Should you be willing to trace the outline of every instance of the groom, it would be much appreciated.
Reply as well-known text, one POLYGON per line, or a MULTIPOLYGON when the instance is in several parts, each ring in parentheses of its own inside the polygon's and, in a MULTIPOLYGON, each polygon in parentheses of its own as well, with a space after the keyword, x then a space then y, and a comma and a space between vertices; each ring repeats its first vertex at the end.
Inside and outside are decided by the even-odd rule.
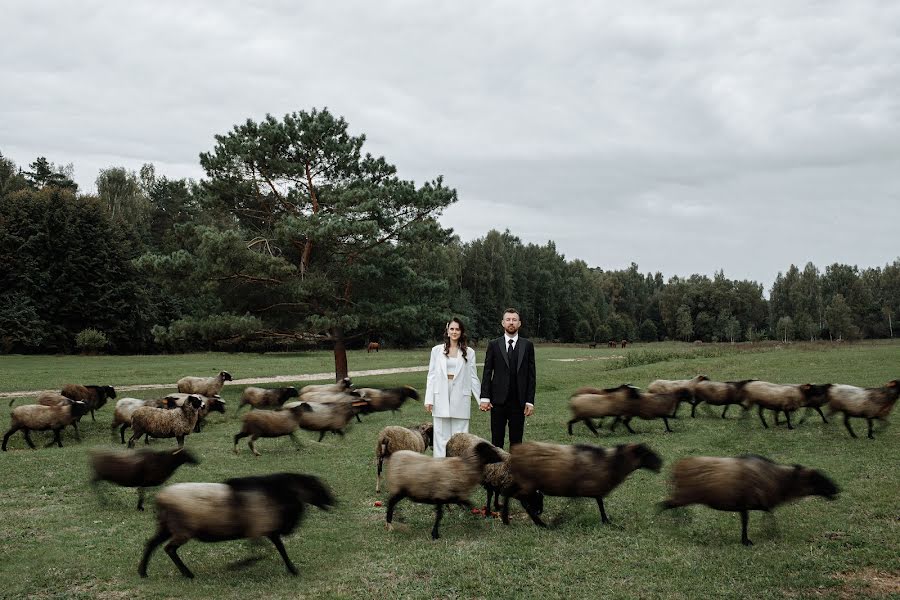
POLYGON ((508 424, 510 445, 522 442, 525 418, 534 413, 536 377, 534 346, 529 340, 518 336, 518 331, 521 326, 520 316, 516 308, 509 308, 504 311, 502 322, 504 333, 502 337, 490 341, 487 348, 484 366, 480 399, 480 411, 491 411, 491 424, 492 444, 500 448, 504 445, 507 424, 508 424))

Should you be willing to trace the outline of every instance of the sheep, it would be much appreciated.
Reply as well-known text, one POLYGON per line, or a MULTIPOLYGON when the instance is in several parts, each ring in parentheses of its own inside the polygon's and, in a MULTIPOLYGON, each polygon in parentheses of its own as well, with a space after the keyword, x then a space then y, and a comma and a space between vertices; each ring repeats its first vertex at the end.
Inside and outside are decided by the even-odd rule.
POLYGON ((218 395, 223 387, 225 381, 232 381, 232 375, 226 371, 221 371, 217 376, 208 378, 188 376, 182 378, 177 381, 177 388, 179 393, 198 394, 209 397, 218 395))
POLYGON ((316 404, 352 404, 356 407, 354 416, 357 422, 362 422, 359 413, 367 407, 368 402, 362 399, 358 391, 349 389, 344 391, 324 390, 314 390, 310 392, 301 392, 298 400, 286 403, 283 406, 287 408, 298 405, 303 402, 308 402, 316 404))
POLYGON ((293 433, 300 427, 300 422, 304 413, 312 412, 313 408, 307 403, 302 403, 287 409, 275 411, 252 411, 243 415, 241 429, 233 438, 235 454, 239 452, 237 445, 240 439, 250 436, 248 443, 251 452, 257 456, 261 456, 255 447, 255 441, 261 437, 270 438, 274 437, 289 436, 295 445, 299 446, 299 441, 293 433))
POLYGON ((638 388, 627 384, 624 384, 614 388, 601 389, 588 387, 579 388, 570 399, 569 406, 573 416, 567 423, 569 436, 573 434, 573 425, 582 420, 595 436, 599 434, 591 419, 609 416, 620 416, 633 414, 635 408, 634 403, 640 395, 638 388))
MULTIPOLYGON (((486 492, 486 501, 484 509, 485 518, 490 516, 491 497, 494 496, 494 508, 499 511, 500 507, 499 500, 502 495, 508 503, 509 497, 514 496, 524 505, 530 506, 540 515, 543 511, 543 495, 539 490, 527 496, 516 495, 516 487, 509 466, 510 454, 500 448, 494 447, 501 459, 498 463, 490 464, 485 466, 481 484, 486 492)), ((446 449, 448 457, 457 456, 462 456, 472 448, 487 440, 468 433, 456 433, 448 440, 446 449)), ((504 520, 504 524, 509 525, 508 518, 504 520)))
POLYGON ((395 412, 400 409, 404 402, 408 399, 419 401, 419 394, 417 390, 410 386, 403 386, 403 387, 384 389, 368 388, 358 388, 354 390, 362 398, 368 402, 363 408, 363 412, 369 413, 373 412, 390 411, 395 412))
POLYGON ((116 394, 115 389, 111 386, 84 385, 74 384, 66 384, 62 388, 60 393, 68 398, 85 402, 89 407, 92 417, 92 421, 96 421, 94 411, 103 407, 106 403, 107 399, 116 399, 116 394))
POLYGON ((787 421, 788 429, 793 430, 789 415, 807 402, 815 402, 817 397, 827 395, 830 384, 819 385, 807 384, 800 385, 794 384, 777 384, 761 381, 751 381, 743 386, 743 402, 749 408, 755 405, 758 407, 758 414, 764 428, 768 428, 763 413, 764 409, 774 410, 775 414, 775 424, 778 425, 778 412, 784 412, 787 421))
POLYGON ((147 401, 141 399, 125 397, 118 400, 115 405, 111 429, 114 432, 117 427, 120 427, 121 444, 126 444, 124 434, 126 429, 131 426, 133 413, 138 408, 146 405, 147 401))
POLYGON ((681 402, 690 402, 693 396, 689 390, 682 388, 672 392, 663 392, 655 393, 649 392, 639 394, 637 401, 631 404, 632 414, 617 416, 609 429, 613 432, 620 419, 631 434, 636 433, 630 426, 631 419, 635 416, 645 420, 651 420, 657 418, 662 418, 667 432, 672 432, 669 426, 668 418, 673 417, 675 411, 681 402))
MULTIPOLYGON (((647 391, 652 393, 671 392, 677 392, 678 390, 685 389, 690 393, 690 398, 683 399, 691 405, 691 418, 695 417, 695 411, 696 407, 699 402, 694 395, 694 390, 697 383, 708 380, 705 375, 696 375, 694 378, 682 380, 663 380, 661 379, 655 380, 648 385, 647 391)), ((680 401, 672 415, 673 417, 677 417, 677 412, 680 405, 680 401)))
POLYGON ((297 576, 298 571, 288 556, 281 537, 292 533, 304 516, 305 504, 311 504, 325 511, 335 504, 334 496, 321 480, 313 476, 294 473, 276 473, 270 475, 234 478, 221 483, 182 483, 169 486, 157 494, 156 503, 158 527, 156 534, 147 543, 137 571, 141 577, 147 577, 147 565, 152 554, 159 545, 172 538, 164 549, 184 577, 193 578, 193 574, 178 556, 177 549, 191 539, 209 542, 251 538, 267 537, 277 549, 289 573, 297 576))
POLYGON ((333 384, 309 385, 303 387, 300 391, 300 397, 302 398, 304 394, 320 392, 343 392, 352 388, 352 381, 349 377, 345 377, 338 382, 333 384))
POLYGON ((382 429, 377 439, 375 452, 377 468, 376 483, 376 493, 380 493, 380 485, 384 461, 394 453, 401 450, 410 450, 415 452, 422 453, 433 444, 433 423, 424 423, 418 426, 412 427, 388 426, 382 429))
POLYGON ((7 442, 11 435, 17 431, 22 430, 25 439, 30 448, 35 449, 35 446, 30 437, 30 431, 41 431, 52 430, 54 434, 54 439, 49 445, 55 442, 61 449, 61 432, 65 426, 72 424, 75 420, 87 413, 90 408, 82 401, 69 400, 65 406, 47 406, 36 404, 15 407, 10 414, 11 418, 10 429, 5 433, 2 444, 2 451, 7 451, 7 442))
MULTIPOLYGON (((55 407, 60 407, 69 405, 72 399, 55 392, 43 392, 36 398, 36 404, 44 406, 55 407)), ((79 418, 74 419, 71 423, 78 441, 81 441, 80 432, 78 426, 80 415, 79 418)))
POLYGON ((184 437, 188 435, 194 430, 203 402, 199 396, 191 395, 181 407, 171 410, 146 406, 136 408, 132 414, 132 435, 128 442, 128 447, 132 448, 136 439, 145 434, 158 438, 166 438, 175 437, 180 448, 184 446, 184 437))
POLYGON ((304 430, 321 432, 317 441, 321 442, 327 432, 337 433, 343 437, 345 428, 353 417, 357 415, 361 407, 365 405, 365 401, 360 400, 350 402, 332 403, 302 402, 300 406, 306 405, 310 408, 300 413, 299 426, 304 430))
POLYGON ((672 474, 673 493, 659 506, 663 510, 699 503, 721 511, 737 512, 741 513, 742 544, 749 547, 752 543, 747 534, 749 510, 762 510, 768 512, 788 501, 811 495, 821 496, 833 501, 840 489, 820 471, 798 465, 780 465, 764 457, 756 455, 744 455, 733 458, 708 457, 704 456, 683 458, 674 464, 672 474))
POLYGON ((404 498, 408 498, 417 503, 436 504, 436 514, 431 536, 435 540, 439 538, 439 524, 442 517, 444 504, 455 503, 472 508, 468 498, 473 489, 481 481, 486 464, 498 463, 501 459, 495 447, 486 442, 481 442, 460 457, 436 458, 427 456, 408 450, 402 450, 393 454, 387 468, 387 475, 391 490, 391 495, 387 503, 386 528, 390 531, 394 529, 392 523, 394 510, 398 502, 404 498))
POLYGON ((849 418, 854 417, 866 418, 868 425, 868 438, 873 440, 873 423, 874 419, 885 420, 895 405, 900 394, 900 380, 894 379, 881 388, 862 388, 846 385, 832 385, 828 391, 828 402, 830 415, 836 412, 844 412, 844 425, 852 437, 857 437, 850 425, 849 418))
POLYGON ((194 432, 199 433, 203 424, 205 424, 207 415, 211 412, 219 412, 225 415, 225 401, 218 394, 208 397, 201 394, 173 393, 164 397, 165 405, 161 408, 174 408, 182 405, 190 395, 199 396, 202 402, 197 422, 195 426, 194 432))
POLYGON ((750 380, 719 382, 708 380, 704 380, 696 383, 694 387, 694 396, 698 403, 705 402, 710 405, 717 406, 725 406, 720 418, 724 419, 728 410, 732 404, 742 406, 743 388, 746 384, 755 380, 750 380))
MULTIPOLYGON (((587 444, 563 445, 540 442, 525 442, 511 447, 510 469, 516 484, 517 495, 529 495, 539 490, 546 496, 585 497, 595 498, 599 508, 602 524, 611 523, 606 513, 603 498, 623 481, 632 471, 643 468, 659 473, 663 460, 645 444, 625 444, 607 448, 587 444)), ((523 505, 533 522, 540 527, 547 527, 538 514, 527 506, 523 505)), ((508 520, 508 500, 504 505, 504 521, 508 520)))
POLYGON ((182 449, 171 451, 154 451, 146 449, 132 452, 94 450, 91 454, 90 460, 93 472, 91 483, 97 493, 99 481, 107 481, 123 487, 138 487, 137 511, 143 511, 145 488, 161 485, 183 464, 198 464, 196 458, 186 450, 182 449))
POLYGON ((244 405, 248 405, 255 409, 277 407, 282 405, 291 398, 295 398, 299 396, 298 390, 294 387, 287 387, 268 389, 256 387, 246 387, 243 392, 237 410, 238 413, 244 405))

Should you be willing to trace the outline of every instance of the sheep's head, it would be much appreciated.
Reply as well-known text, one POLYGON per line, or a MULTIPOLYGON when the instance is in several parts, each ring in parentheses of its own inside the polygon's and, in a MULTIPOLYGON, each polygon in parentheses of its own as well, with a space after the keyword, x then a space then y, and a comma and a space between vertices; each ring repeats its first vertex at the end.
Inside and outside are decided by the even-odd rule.
POLYGON ((474 447, 473 452, 478 458, 482 465, 492 464, 497 463, 502 461, 502 458, 494 446, 487 442, 480 442, 474 447))
POLYGON ((433 445, 433 424, 429 422, 430 423, 424 423, 418 426, 417 430, 422 436, 426 444, 426 448, 433 445))
POLYGON ((116 397, 116 393, 114 387, 110 386, 102 386, 101 390, 102 390, 103 394, 106 398, 115 399, 116 397))
POLYGON ((344 389, 348 389, 352 387, 352 380, 348 377, 344 377, 340 382, 340 383, 344 389))
POLYGON ((654 472, 659 472, 663 463, 662 458, 645 444, 628 444, 627 449, 636 460, 637 465, 636 468, 642 468, 650 470, 654 472))
POLYGON ((77 400, 70 400, 70 406, 71 414, 75 417, 81 417, 89 412, 89 406, 85 402, 77 400))
POLYGON ((836 484, 822 472, 815 469, 807 468, 800 465, 794 465, 794 469, 792 481, 794 495, 800 497, 810 495, 822 496, 828 500, 834 500, 840 490, 836 484))
POLYGON ((408 386, 403 386, 402 391, 402 397, 409 398, 418 401, 419 399, 419 395, 418 391, 414 388, 407 385, 408 386))
POLYGON ((189 395, 185 400, 184 406, 190 406, 196 410, 200 410, 204 405, 204 400, 200 396, 196 395, 189 395))
POLYGON ((224 381, 233 381, 232 376, 229 372, 225 371, 221 371, 223 372, 220 372, 219 377, 224 381))
POLYGON ((299 392, 296 387, 291 386, 291 387, 284 388, 283 393, 284 402, 285 401, 290 398, 299 397, 299 392))
POLYGON ((540 515, 543 513, 544 507, 544 496, 542 492, 538 490, 519 499, 526 511, 540 515))
POLYGON ((226 402, 219 395, 215 395, 208 398, 209 411, 216 412, 225 413, 226 402))
POLYGON ((295 474, 291 474, 291 487, 300 501, 311 504, 323 510, 327 510, 336 505, 336 501, 332 493, 326 485, 319 479, 311 475, 295 474))

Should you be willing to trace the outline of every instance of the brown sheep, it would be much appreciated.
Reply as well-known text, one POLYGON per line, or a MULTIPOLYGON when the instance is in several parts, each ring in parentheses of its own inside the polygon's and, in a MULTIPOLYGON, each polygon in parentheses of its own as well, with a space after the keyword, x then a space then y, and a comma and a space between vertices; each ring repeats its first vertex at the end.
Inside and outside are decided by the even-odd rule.
POLYGON ((184 446, 184 438, 194 430, 203 402, 199 396, 191 395, 182 406, 171 410, 146 406, 136 408, 132 414, 132 435, 128 443, 129 448, 133 448, 135 440, 146 434, 156 438, 168 438, 175 437, 180 448, 184 446))
POLYGON ((185 449, 160 451, 142 450, 131 452, 95 450, 91 452, 91 464, 93 472, 91 483, 96 492, 99 481, 107 481, 123 487, 138 487, 138 498, 137 511, 144 511, 143 507, 145 488, 161 485, 183 464, 198 464, 197 459, 185 449))
POLYGON ((253 455, 260 456, 255 446, 256 440, 261 437, 266 438, 289 436, 297 448, 301 445, 294 432, 300 427, 300 422, 304 414, 313 411, 312 407, 307 403, 301 403, 293 407, 275 411, 252 411, 243 415, 241 429, 234 437, 234 453, 239 452, 237 445, 240 439, 249 436, 248 445, 253 455))
POLYGON ((436 515, 431 534, 432 539, 439 539, 439 524, 442 517, 444 504, 456 503, 471 508, 472 506, 468 499, 473 489, 481 480, 485 466, 500 461, 500 457, 495 448, 484 441, 461 457, 436 458, 426 456, 407 450, 396 452, 388 463, 387 474, 391 490, 391 494, 387 506, 386 525, 388 530, 392 530, 393 513, 397 503, 404 498, 408 498, 415 502, 434 504, 436 508, 436 515))
POLYGON ((868 426, 868 438, 873 440, 873 423, 874 419, 885 420, 895 405, 900 394, 900 380, 894 379, 881 388, 862 388, 846 385, 832 385, 828 391, 828 401, 830 413, 844 412, 844 425, 853 438, 857 437, 850 426, 849 417, 867 418, 868 426))
POLYGON ((603 418, 607 416, 623 417, 636 414, 637 407, 635 403, 640 395, 639 389, 626 383, 617 387, 604 389, 586 387, 578 388, 570 399, 569 407, 573 417, 567 423, 569 436, 573 434, 573 424, 583 421, 595 436, 600 434, 592 422, 592 418, 603 418))
POLYGON ((832 501, 839 491, 838 487, 821 472, 798 465, 780 465, 764 457, 753 455, 745 455, 734 458, 704 457, 689 457, 677 461, 673 467, 671 496, 660 505, 663 510, 699 503, 721 511, 737 512, 741 513, 742 543, 746 546, 753 545, 747 534, 748 511, 759 510, 769 512, 783 503, 809 495, 818 495, 832 501))
POLYGON ((416 389, 410 386, 401 386, 403 387, 385 389, 367 388, 358 388, 354 391, 363 399, 368 403, 363 406, 362 411, 366 413, 386 411, 390 410, 394 412, 398 411, 407 399, 419 400, 419 395, 416 389))
POLYGON ((724 419, 728 410, 732 404, 742 406, 743 387, 752 380, 733 381, 721 382, 708 380, 698 381, 694 388, 694 396, 697 403, 704 402, 713 406, 725 406, 720 418, 724 419))
POLYGON ((11 435, 17 431, 22 430, 25 439, 30 448, 35 449, 35 446, 30 436, 30 431, 41 431, 52 430, 54 434, 54 439, 49 445, 55 442, 61 449, 61 431, 80 417, 87 413, 89 409, 84 402, 69 400, 65 406, 47 406, 36 404, 15 407, 10 414, 11 420, 10 428, 4 436, 2 444, 2 451, 7 451, 7 443, 11 435))
POLYGON ((744 385, 742 392, 744 404, 749 408, 757 405, 759 418, 764 428, 768 428, 763 412, 765 408, 775 412, 775 424, 778 425, 778 413, 783 412, 787 421, 788 429, 793 430, 790 418, 791 413, 803 406, 808 402, 815 402, 817 397, 827 395, 830 384, 819 385, 807 384, 800 385, 794 384, 777 384, 761 381, 753 381, 744 385))
MULTIPOLYGON (((603 524, 609 522, 602 499, 623 481, 633 471, 644 468, 658 473, 663 460, 645 444, 626 444, 608 448, 586 444, 566 445, 538 442, 525 442, 511 447, 510 469, 517 486, 517 493, 527 495, 540 490, 545 496, 592 497, 596 499, 603 524)), ((536 526, 547 527, 536 512, 523 505, 536 526)), ((508 510, 508 500, 504 505, 504 513, 508 510)), ((504 520, 508 520, 508 515, 504 514, 504 520)))
POLYGON ((115 389, 111 386, 84 385, 74 384, 67 384, 62 387, 60 394, 71 399, 85 402, 89 407, 93 421, 96 421, 94 411, 105 405, 107 399, 116 399, 116 394, 115 389))
POLYGON ((352 388, 352 381, 348 376, 336 383, 332 384, 308 385, 300 389, 300 397, 307 393, 328 392, 343 392, 352 388))
POLYGON ((216 377, 201 377, 187 376, 178 380, 177 385, 178 393, 197 394, 209 397, 218 395, 223 387, 225 381, 233 381, 232 375, 226 371, 221 371, 216 377))
MULTIPOLYGON (((679 380, 667 380, 659 379, 652 382, 647 386, 647 391, 653 393, 669 392, 673 393, 683 389, 687 390, 691 396, 682 400, 691 404, 691 418, 695 417, 695 411, 696 407, 699 402, 694 395, 694 390, 697 383, 708 380, 705 375, 697 375, 691 379, 679 380)), ((677 417, 677 412, 680 405, 680 401, 673 414, 673 417, 677 417)))
POLYGON ((289 400, 300 396, 296 387, 285 387, 268 389, 250 386, 244 389, 237 410, 238 413, 244 405, 248 405, 255 409, 274 408, 282 405, 289 400))
POLYGON ((667 432, 672 432, 669 426, 668 418, 672 417, 680 402, 690 401, 693 395, 686 389, 681 388, 673 392, 662 392, 656 393, 648 392, 639 394, 637 401, 631 405, 632 410, 630 414, 616 417, 610 428, 613 432, 620 419, 631 434, 636 433, 630 426, 631 419, 636 416, 644 420, 650 420, 662 417, 667 432))
POLYGON ((384 461, 388 459, 393 454, 401 450, 407 450, 422 453, 433 444, 433 423, 424 423, 418 426, 412 427, 388 426, 382 429, 377 439, 375 452, 377 469, 376 482, 376 493, 380 493, 380 485, 384 461))

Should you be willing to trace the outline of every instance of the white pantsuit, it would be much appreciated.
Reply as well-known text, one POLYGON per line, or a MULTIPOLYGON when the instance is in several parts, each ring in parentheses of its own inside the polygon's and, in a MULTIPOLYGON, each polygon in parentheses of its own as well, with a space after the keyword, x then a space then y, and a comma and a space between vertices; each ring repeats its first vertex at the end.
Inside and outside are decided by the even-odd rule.
POLYGON ((424 405, 432 405, 432 414, 434 422, 433 448, 435 457, 444 457, 446 453, 446 443, 454 433, 467 432, 473 398, 477 402, 480 392, 480 383, 477 373, 475 354, 473 348, 467 348, 465 361, 460 351, 454 372, 448 373, 448 358, 444 353, 444 345, 440 344, 432 347, 424 401, 424 405), (448 374, 452 374, 454 379, 449 379, 448 374))

